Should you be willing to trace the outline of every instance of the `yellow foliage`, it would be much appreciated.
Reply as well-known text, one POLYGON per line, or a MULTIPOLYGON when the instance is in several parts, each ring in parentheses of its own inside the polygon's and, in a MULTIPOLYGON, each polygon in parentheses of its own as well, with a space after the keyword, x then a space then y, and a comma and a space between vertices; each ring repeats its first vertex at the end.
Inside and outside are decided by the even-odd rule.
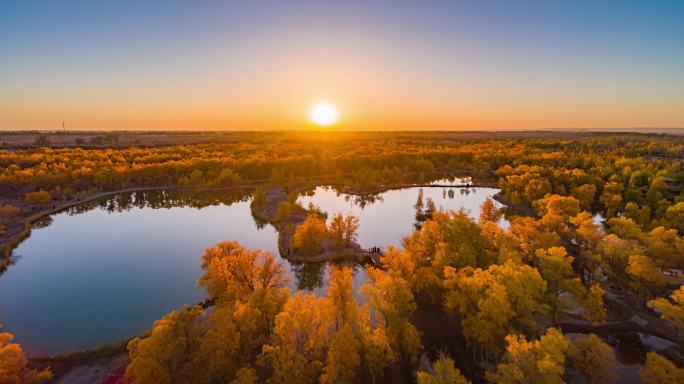
POLYGON ((312 255, 321 251, 322 247, 321 242, 327 237, 328 233, 325 221, 316 214, 310 214, 302 224, 298 225, 291 239, 291 244, 294 248, 302 251, 307 254, 312 255))
POLYGON ((28 360, 20 345, 12 342, 14 336, 9 333, 0 333, 0 383, 5 384, 37 384, 44 383, 52 378, 52 374, 49 369, 39 371, 28 367, 28 360))

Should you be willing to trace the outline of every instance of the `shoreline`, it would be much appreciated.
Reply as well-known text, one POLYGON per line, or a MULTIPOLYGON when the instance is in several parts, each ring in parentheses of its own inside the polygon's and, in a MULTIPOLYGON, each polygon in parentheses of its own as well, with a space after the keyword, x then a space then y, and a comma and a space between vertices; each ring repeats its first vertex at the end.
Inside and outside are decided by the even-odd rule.
MULTIPOLYGON (((4 272, 12 264, 12 252, 30 235, 34 225, 37 221, 80 205, 100 199, 119 194, 150 191, 165 190, 197 192, 204 192, 228 190, 244 190, 268 187, 265 180, 260 180, 253 183, 218 187, 153 186, 129 188, 96 193, 85 197, 70 200, 46 209, 37 212, 25 218, 19 226, 20 230, 11 234, 4 243, 0 257, 0 273, 4 272)), ((116 341, 87 349, 62 352, 52 355, 37 355, 28 357, 31 361, 40 364, 47 364, 51 362, 67 362, 82 363, 115 356, 125 353, 127 344, 130 340, 139 335, 120 341, 116 341)), ((416 188, 443 188, 447 187, 460 188, 465 188, 465 185, 421 184, 404 182, 384 185, 380 187, 366 190, 355 188, 348 188, 332 183, 318 183, 299 187, 295 191, 300 192, 320 186, 331 187, 340 193, 358 196, 378 194, 397 189, 416 188)), ((292 261, 317 263, 343 259, 353 260, 360 263, 373 259, 372 255, 360 250, 336 254, 325 252, 315 256, 291 255, 285 258, 292 261)), ((481 183, 469 185, 474 188, 484 187, 489 188, 495 188, 493 182, 489 184, 481 183)))
POLYGON ((38 221, 44 218, 84 203, 91 202, 106 197, 119 194, 128 193, 161 190, 176 190, 194 192, 229 190, 250 189, 257 188, 261 186, 256 184, 245 184, 247 185, 220 187, 196 188, 191 188, 180 186, 159 186, 130 188, 93 194, 82 199, 72 200, 59 204, 55 204, 53 208, 46 209, 33 214, 25 218, 19 226, 20 230, 13 234, 11 228, 7 232, 9 235, 2 245, 2 255, 0 255, 0 274, 11 264, 11 259, 12 253, 17 246, 30 235, 33 225, 38 221))
MULTIPOLYGON (((0 257, 0 274, 11 264, 11 253, 25 238, 29 236, 34 223, 46 217, 60 212, 78 205, 112 195, 135 192, 161 190, 175 190, 195 192, 248 189, 254 189, 264 187, 269 187, 269 179, 257 179, 244 184, 218 187, 190 187, 175 185, 165 185, 142 187, 135 187, 101 192, 56 204, 54 208, 49 208, 41 210, 20 220, 20 224, 14 227, 9 227, 3 236, 4 240, 0 241, 1 250, 0 257)), ((341 193, 357 196, 379 194, 390 190, 417 187, 447 187, 443 185, 431 185, 423 183, 413 183, 405 182, 383 185, 375 188, 363 189, 341 186, 334 182, 319 182, 298 187, 294 190, 299 192, 320 186, 327 186, 335 189, 341 193)), ((498 188, 495 176, 483 176, 481 178, 492 182, 474 183, 468 187, 498 188)), ((416 173, 411 171, 399 178, 405 178, 416 173)), ((444 176, 445 172, 435 172, 432 176, 444 176)), ((462 170, 454 173, 467 174, 472 172, 462 170)), ((324 179, 335 175, 324 175, 317 178, 324 179)))

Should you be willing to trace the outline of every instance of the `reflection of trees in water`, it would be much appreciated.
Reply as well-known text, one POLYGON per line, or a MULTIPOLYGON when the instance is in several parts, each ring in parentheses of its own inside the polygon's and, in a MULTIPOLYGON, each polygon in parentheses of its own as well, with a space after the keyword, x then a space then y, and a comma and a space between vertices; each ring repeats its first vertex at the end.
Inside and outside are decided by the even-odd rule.
POLYGON ((469 176, 459 176, 451 174, 447 174, 441 175, 435 174, 428 178, 423 182, 426 184, 433 184, 437 185, 442 184, 460 184, 458 185, 467 184, 473 184, 473 177, 469 176))
POLYGON ((10 267, 16 264, 24 256, 13 251, 11 255, 10 256, 8 263, 4 264, 5 265, 0 266, 0 276, 10 267))
POLYGON ((250 211, 252 212, 252 217, 257 228, 258 229, 262 229, 268 225, 270 223, 267 221, 259 216, 254 214, 254 211, 250 211))
POLYGON ((326 264, 324 263, 312 263, 291 261, 291 269, 297 281, 297 288, 300 290, 313 290, 323 286, 325 268, 326 264))
POLYGON ((46 216, 41 218, 33 223, 32 227, 36 229, 45 228, 52 224, 53 220, 51 216, 46 216))
POLYGON ((358 262, 350 259, 343 259, 339 260, 335 260, 328 263, 342 269, 344 267, 351 269, 353 275, 357 275, 355 274, 361 269, 363 269, 363 265, 358 262))
POLYGON ((351 201, 354 205, 359 206, 362 210, 368 205, 374 204, 374 203, 378 202, 382 203, 384 200, 381 194, 369 194, 367 195, 345 195, 343 199, 347 202, 351 201))
POLYGON ((353 260, 334 260, 336 261, 324 262, 312 262, 312 263, 296 261, 290 261, 292 271, 297 282, 297 290, 307 290, 312 291, 323 286, 327 281, 328 277, 326 273, 329 267, 334 266, 341 268, 346 267, 351 269, 354 276, 364 267, 361 264, 353 260))
POLYGON ((203 208, 208 206, 227 205, 237 202, 243 202, 248 200, 251 196, 251 192, 246 190, 202 191, 179 191, 153 190, 151 191, 139 191, 119 194, 83 203, 73 207, 68 208, 65 212, 69 215, 75 215, 87 212, 97 208, 101 209, 109 213, 121 212, 128 211, 134 208, 148 208, 159 209, 163 208, 168 209, 178 207, 182 207, 203 208))

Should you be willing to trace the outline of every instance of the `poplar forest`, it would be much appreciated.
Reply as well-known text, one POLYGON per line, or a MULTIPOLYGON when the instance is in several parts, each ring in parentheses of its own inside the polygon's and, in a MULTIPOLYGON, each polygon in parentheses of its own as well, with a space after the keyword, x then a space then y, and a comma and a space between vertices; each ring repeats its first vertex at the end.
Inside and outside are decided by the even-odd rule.
POLYGON ((118 356, 112 382, 145 384, 153 383, 626 383, 621 366, 634 366, 632 380, 648 383, 684 383, 684 143, 682 136, 658 134, 567 132, 474 133, 424 132, 283 132, 155 134, 134 133, 42 133, 30 137, 4 132, 0 154, 0 265, 6 274, 23 262, 12 251, 30 236, 31 229, 60 212, 115 193, 164 190, 182 193, 246 190, 253 220, 277 231, 278 253, 246 247, 231 237, 205 246, 204 254, 192 255, 203 272, 196 283, 206 292, 206 300, 180 306, 149 325, 147 331, 121 343, 51 356, 29 356, 9 329, 0 329, 0 383, 42 383, 60 380, 70 368, 118 356), (394 189, 438 186, 454 179, 454 188, 498 188, 498 193, 481 204, 477 218, 465 210, 441 210, 432 199, 417 195, 414 228, 397 244, 371 248, 360 245, 359 218, 348 212, 325 212, 315 204, 303 205, 299 199, 321 185, 373 204, 374 196, 394 189), (280 258, 305 263, 332 262, 323 292, 292 288, 290 272, 279 263, 280 258), (624 336, 656 337, 668 347, 635 352, 629 365, 619 360, 624 336), (355 287, 354 273, 361 268, 368 280, 355 287))

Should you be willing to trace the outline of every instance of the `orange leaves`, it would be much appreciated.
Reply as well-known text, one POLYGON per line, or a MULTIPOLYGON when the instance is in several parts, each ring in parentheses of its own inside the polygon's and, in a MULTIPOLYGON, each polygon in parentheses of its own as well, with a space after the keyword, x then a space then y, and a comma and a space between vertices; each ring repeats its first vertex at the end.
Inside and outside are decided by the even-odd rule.
POLYGON ((341 249, 350 247, 356 240, 357 232, 359 225, 359 219, 355 216, 351 214, 343 215, 340 213, 336 213, 332 219, 328 231, 333 242, 336 248, 341 249))
POLYGON ((52 200, 50 193, 46 191, 39 191, 37 192, 30 192, 25 194, 25 201, 30 204, 34 204, 38 205, 50 203, 52 200))
POLYGON ((52 375, 49 369, 38 371, 28 367, 28 360, 20 345, 12 342, 14 336, 9 333, 0 333, 0 383, 7 384, 38 384, 43 383, 51 379, 52 375))
POLYGON ((322 250, 322 241, 327 237, 328 233, 327 227, 325 221, 316 214, 310 214, 302 224, 298 225, 291 240, 291 244, 294 248, 299 250, 308 255, 314 255, 322 250))
POLYGON ((236 242, 231 241, 218 243, 213 247, 207 249, 202 257, 202 267, 206 273, 199 279, 198 283, 205 286, 210 296, 217 299, 231 301, 245 297, 259 289, 266 288, 281 288, 285 282, 284 271, 270 253, 259 251, 249 251, 236 242))

